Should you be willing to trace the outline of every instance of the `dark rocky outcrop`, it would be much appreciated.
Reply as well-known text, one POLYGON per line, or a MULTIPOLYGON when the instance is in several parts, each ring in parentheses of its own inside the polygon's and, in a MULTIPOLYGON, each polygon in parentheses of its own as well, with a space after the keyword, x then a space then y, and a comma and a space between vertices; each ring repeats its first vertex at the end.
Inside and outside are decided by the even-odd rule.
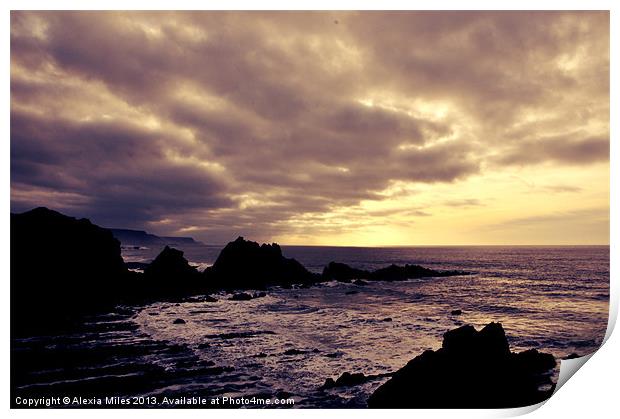
POLYGON ((143 271, 149 266, 149 263, 141 262, 125 262, 125 265, 127 267, 125 268, 144 272, 143 271))
POLYGON ((235 301, 247 301, 252 299, 254 297, 250 294, 246 293, 236 293, 231 297, 229 298, 230 300, 235 301))
POLYGON ((344 372, 335 380, 332 378, 327 378, 324 383, 319 389, 328 389, 338 387, 347 387, 356 386, 365 383, 369 381, 378 379, 393 375, 390 373, 370 375, 366 375, 362 373, 356 373, 344 372))
POLYGON ((325 280, 334 280, 342 282, 350 282, 356 279, 367 279, 370 275, 369 271, 353 268, 346 264, 342 263, 335 262, 331 262, 324 268, 322 276, 323 276, 325 280))
POLYGON ((184 319, 178 318, 173 321, 173 324, 186 324, 186 321, 184 319))
POLYGON ((511 353, 503 328, 500 323, 490 323, 478 332, 470 324, 445 333, 442 348, 435 351, 428 350, 415 358, 395 373, 391 379, 377 389, 368 400, 368 406, 372 408, 497 408, 520 407, 539 403, 551 396, 554 387, 549 376, 557 362, 551 354, 541 353, 534 349, 519 353, 511 353))
POLYGON ((201 276, 197 270, 191 266, 184 256, 184 252, 167 246, 161 252, 144 270, 144 277, 151 287, 157 286, 167 288, 173 285, 176 288, 185 288, 196 285, 191 283, 201 280, 201 276))
POLYGON ((231 298, 228 299, 235 301, 247 301, 253 299, 265 297, 267 294, 264 292, 256 292, 252 294, 251 294, 243 292, 239 293, 235 293, 231 298))
POLYGON ((325 389, 331 388, 335 387, 350 386, 358 385, 364 383, 368 378, 362 373, 354 373, 344 372, 335 382, 332 378, 327 378, 322 388, 325 389))
POLYGON ((401 281, 409 279, 428 277, 438 277, 464 275, 469 273, 462 271, 438 271, 426 268, 416 265, 409 265, 399 266, 393 264, 387 267, 371 271, 353 268, 343 263, 331 262, 323 270, 323 279, 327 281, 332 280, 343 282, 350 282, 357 279, 356 284, 361 285, 358 281, 363 279, 377 281, 401 281))
POLYGON ((144 270, 145 276, 151 280, 159 280, 186 278, 195 278, 198 273, 188 262, 184 257, 182 251, 166 246, 163 250, 144 270))
POLYGON ((93 224, 88 220, 69 217, 49 209, 41 207, 21 214, 11 214, 10 254, 11 262, 11 334, 18 334, 33 329, 49 330, 51 326, 57 326, 74 321, 74 315, 107 307, 117 301, 117 294, 123 290, 126 282, 134 273, 128 272, 121 256, 120 244, 109 231, 93 224))
POLYGON ((11 214, 11 315, 12 335, 63 328, 80 321, 81 315, 109 309, 119 303, 132 303, 183 297, 208 291, 204 277, 191 266, 183 256, 183 252, 167 247, 148 265, 129 265, 133 268, 142 268, 145 274, 129 271, 121 256, 120 244, 110 231, 93 224, 88 219, 76 219, 46 208, 41 207, 21 214, 11 214))
POLYGON ((312 283, 320 279, 318 275, 311 273, 296 260, 284 257, 278 244, 260 244, 250 241, 246 241, 242 236, 227 244, 218 257, 213 266, 206 269, 204 273, 212 286, 222 289, 264 289, 268 286, 275 285, 287 285, 305 283, 312 283))
POLYGON ((451 315, 458 316, 458 315, 462 315, 462 310, 458 309, 456 309, 451 311, 451 315))
POLYGON ((212 290, 207 286, 207 282, 203 276, 193 267, 189 263, 185 258, 182 251, 166 246, 158 256, 144 269, 144 273, 138 293, 139 295, 163 299, 186 297, 192 295, 209 293, 212 290))
POLYGON ((306 351, 305 351, 293 348, 294 349, 289 349, 283 352, 284 355, 298 355, 305 354, 308 352, 306 351))

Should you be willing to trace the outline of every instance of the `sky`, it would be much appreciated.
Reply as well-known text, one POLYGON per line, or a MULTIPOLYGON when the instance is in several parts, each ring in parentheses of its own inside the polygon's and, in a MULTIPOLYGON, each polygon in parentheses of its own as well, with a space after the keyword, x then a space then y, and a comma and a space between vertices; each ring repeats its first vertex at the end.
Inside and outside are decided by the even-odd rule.
POLYGON ((190 236, 208 243, 225 243, 241 235, 252 240, 285 244, 370 246, 405 245, 609 244, 609 12, 26 12, 14 11, 11 15, 11 211, 20 212, 41 205, 109 227, 143 229, 156 234, 190 236))

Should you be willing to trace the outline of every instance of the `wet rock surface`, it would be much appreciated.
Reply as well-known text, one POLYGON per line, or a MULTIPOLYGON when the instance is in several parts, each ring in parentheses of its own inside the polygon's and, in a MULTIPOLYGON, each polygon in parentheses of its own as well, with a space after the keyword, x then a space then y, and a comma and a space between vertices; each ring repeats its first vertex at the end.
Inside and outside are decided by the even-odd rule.
POLYGON ((70 332, 51 336, 32 336, 26 339, 11 339, 11 397, 14 403, 15 397, 55 397, 59 395, 70 397, 80 397, 165 395, 174 396, 176 391, 165 389, 184 388, 181 395, 189 397, 194 394, 205 396, 220 394, 223 386, 214 384, 213 377, 231 376, 230 380, 235 380, 235 368, 199 358, 188 346, 154 339, 139 331, 130 313, 115 312, 103 315, 88 316, 84 324, 70 332))

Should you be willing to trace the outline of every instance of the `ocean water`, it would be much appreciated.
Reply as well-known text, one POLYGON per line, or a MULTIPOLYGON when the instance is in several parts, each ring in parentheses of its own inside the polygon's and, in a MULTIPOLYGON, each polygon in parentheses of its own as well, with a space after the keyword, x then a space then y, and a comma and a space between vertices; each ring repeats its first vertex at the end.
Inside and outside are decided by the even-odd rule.
MULTIPOLYGON (((609 246, 543 247, 445 247, 363 248, 286 246, 282 248, 286 257, 295 257, 309 269, 318 273, 331 260, 366 269, 409 263, 440 270, 455 269, 470 271, 472 275, 391 282, 371 282, 365 286, 333 282, 304 289, 271 288, 266 297, 245 301, 229 301, 230 294, 216 294, 217 303, 191 299, 178 303, 160 302, 141 307, 123 307, 114 313, 93 317, 82 330, 63 336, 32 337, 15 343, 24 359, 43 347, 52 352, 39 361, 38 373, 28 372, 17 384, 17 390, 42 392, 73 391, 103 395, 206 396, 294 398, 296 407, 364 407, 366 399, 385 379, 376 379, 359 386, 320 390, 326 378, 336 378, 345 371, 381 374, 395 371, 426 349, 439 349, 443 332, 468 323, 479 328, 494 320, 503 323, 513 351, 535 348, 562 358, 574 353, 582 355, 595 351, 601 343, 607 327, 609 292, 609 246), (55 371, 63 359, 71 359, 73 375, 55 371), (456 309, 463 310, 461 315, 450 315, 456 309), (180 317, 186 324, 172 323, 180 317)), ((220 250, 217 246, 191 246, 183 249, 191 263, 202 268, 212 264, 220 250)), ((123 248, 125 261, 149 261, 161 250, 123 248)))

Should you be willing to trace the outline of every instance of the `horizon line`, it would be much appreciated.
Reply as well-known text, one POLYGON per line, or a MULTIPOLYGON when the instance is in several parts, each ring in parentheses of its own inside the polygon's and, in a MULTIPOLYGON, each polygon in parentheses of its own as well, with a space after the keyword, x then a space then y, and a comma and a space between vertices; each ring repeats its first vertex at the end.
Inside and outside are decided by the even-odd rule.
MULTIPOLYGON (((385 245, 339 245, 317 244, 284 244, 276 242, 263 242, 260 244, 277 244, 282 247, 328 247, 351 248, 401 248, 424 247, 601 247, 610 246, 610 244, 527 244, 407 244, 385 245)), ((199 242, 206 246, 226 246, 226 244, 219 243, 209 243, 199 242)), ((249 241, 255 241, 250 239, 249 241)))

